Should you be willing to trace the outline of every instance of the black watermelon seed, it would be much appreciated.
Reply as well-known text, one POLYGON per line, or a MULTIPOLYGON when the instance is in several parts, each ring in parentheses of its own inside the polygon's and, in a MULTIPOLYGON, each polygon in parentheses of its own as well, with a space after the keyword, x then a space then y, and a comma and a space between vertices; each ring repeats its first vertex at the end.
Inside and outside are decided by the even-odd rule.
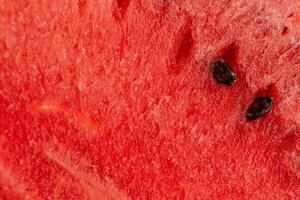
POLYGON ((255 98, 248 108, 246 114, 246 118, 249 120, 254 120, 264 115, 271 109, 273 102, 273 98, 271 97, 259 97, 255 98))
POLYGON ((230 65, 224 61, 220 59, 219 59, 211 63, 212 68, 213 78, 219 83, 221 83, 225 85, 226 86, 231 86, 235 83, 237 79, 235 75, 232 70, 230 65))

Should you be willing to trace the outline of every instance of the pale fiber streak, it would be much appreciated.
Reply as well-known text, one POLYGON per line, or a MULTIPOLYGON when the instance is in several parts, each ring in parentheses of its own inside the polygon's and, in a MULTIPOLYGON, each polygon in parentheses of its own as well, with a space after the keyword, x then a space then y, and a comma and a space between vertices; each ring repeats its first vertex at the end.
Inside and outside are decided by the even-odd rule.
MULTIPOLYGON (((84 167, 82 163, 75 163, 72 161, 74 157, 71 153, 65 150, 55 150, 52 148, 45 149, 45 153, 47 157, 55 162, 72 175, 76 178, 86 193, 91 199, 96 200, 130 200, 127 196, 117 189, 111 180, 106 180, 101 182, 97 175, 98 174, 88 173, 84 172, 84 167)), ((80 162, 80 159, 76 159, 76 160, 80 162)), ((61 144, 59 148, 61 149, 62 145, 61 144)))
POLYGON ((0 160, 0 182, 4 189, 7 188, 11 193, 11 191, 15 192, 15 194, 21 198, 22 198, 25 200, 41 200, 41 198, 40 197, 29 192, 29 187, 23 182, 19 180, 18 179, 8 168, 4 166, 2 162, 0 160))

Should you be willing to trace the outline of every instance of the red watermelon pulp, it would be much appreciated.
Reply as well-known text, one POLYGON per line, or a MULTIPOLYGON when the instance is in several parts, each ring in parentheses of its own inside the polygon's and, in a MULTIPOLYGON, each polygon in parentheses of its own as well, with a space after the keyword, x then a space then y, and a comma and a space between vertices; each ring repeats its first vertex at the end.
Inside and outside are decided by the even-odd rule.
POLYGON ((300 0, 97 0, 0 0, 0 200, 7 200, 165 200, 230 199, 296 200, 300 198, 300 0), (237 78, 234 85, 227 87, 214 81, 209 65, 214 59, 222 59, 230 65, 237 78), (250 103, 258 96, 273 97, 273 105, 270 111, 260 118, 250 121, 244 116, 250 103))

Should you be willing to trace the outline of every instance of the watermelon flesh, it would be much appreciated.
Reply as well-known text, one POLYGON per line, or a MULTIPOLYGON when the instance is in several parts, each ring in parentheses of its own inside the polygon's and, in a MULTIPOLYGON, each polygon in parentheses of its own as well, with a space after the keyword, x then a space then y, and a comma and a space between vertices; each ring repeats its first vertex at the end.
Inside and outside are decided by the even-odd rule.
POLYGON ((76 200, 135 199, 300 199, 300 4, 299 0, 279 1, 246 0, 174 1, 118 0, 114 1, 84 0, 51 0, 39 1, 17 0, 0 0, 0 199, 72 199, 76 200), (229 63, 237 77, 236 83, 230 87, 219 84, 213 79, 209 66, 210 61, 221 58, 229 63), (265 116, 249 122, 244 115, 251 101, 258 96, 269 96, 274 98, 273 107, 265 116))

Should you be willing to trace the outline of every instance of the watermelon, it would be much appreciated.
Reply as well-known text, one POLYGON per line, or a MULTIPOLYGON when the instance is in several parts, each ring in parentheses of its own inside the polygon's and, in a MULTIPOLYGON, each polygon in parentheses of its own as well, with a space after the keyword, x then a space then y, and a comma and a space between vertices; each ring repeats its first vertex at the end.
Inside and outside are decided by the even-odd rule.
POLYGON ((0 200, 88 200, 169 199, 173 200, 220 199, 265 199, 296 200, 300 198, 300 0, 208 0, 57 0, 0 0, 0 200))

